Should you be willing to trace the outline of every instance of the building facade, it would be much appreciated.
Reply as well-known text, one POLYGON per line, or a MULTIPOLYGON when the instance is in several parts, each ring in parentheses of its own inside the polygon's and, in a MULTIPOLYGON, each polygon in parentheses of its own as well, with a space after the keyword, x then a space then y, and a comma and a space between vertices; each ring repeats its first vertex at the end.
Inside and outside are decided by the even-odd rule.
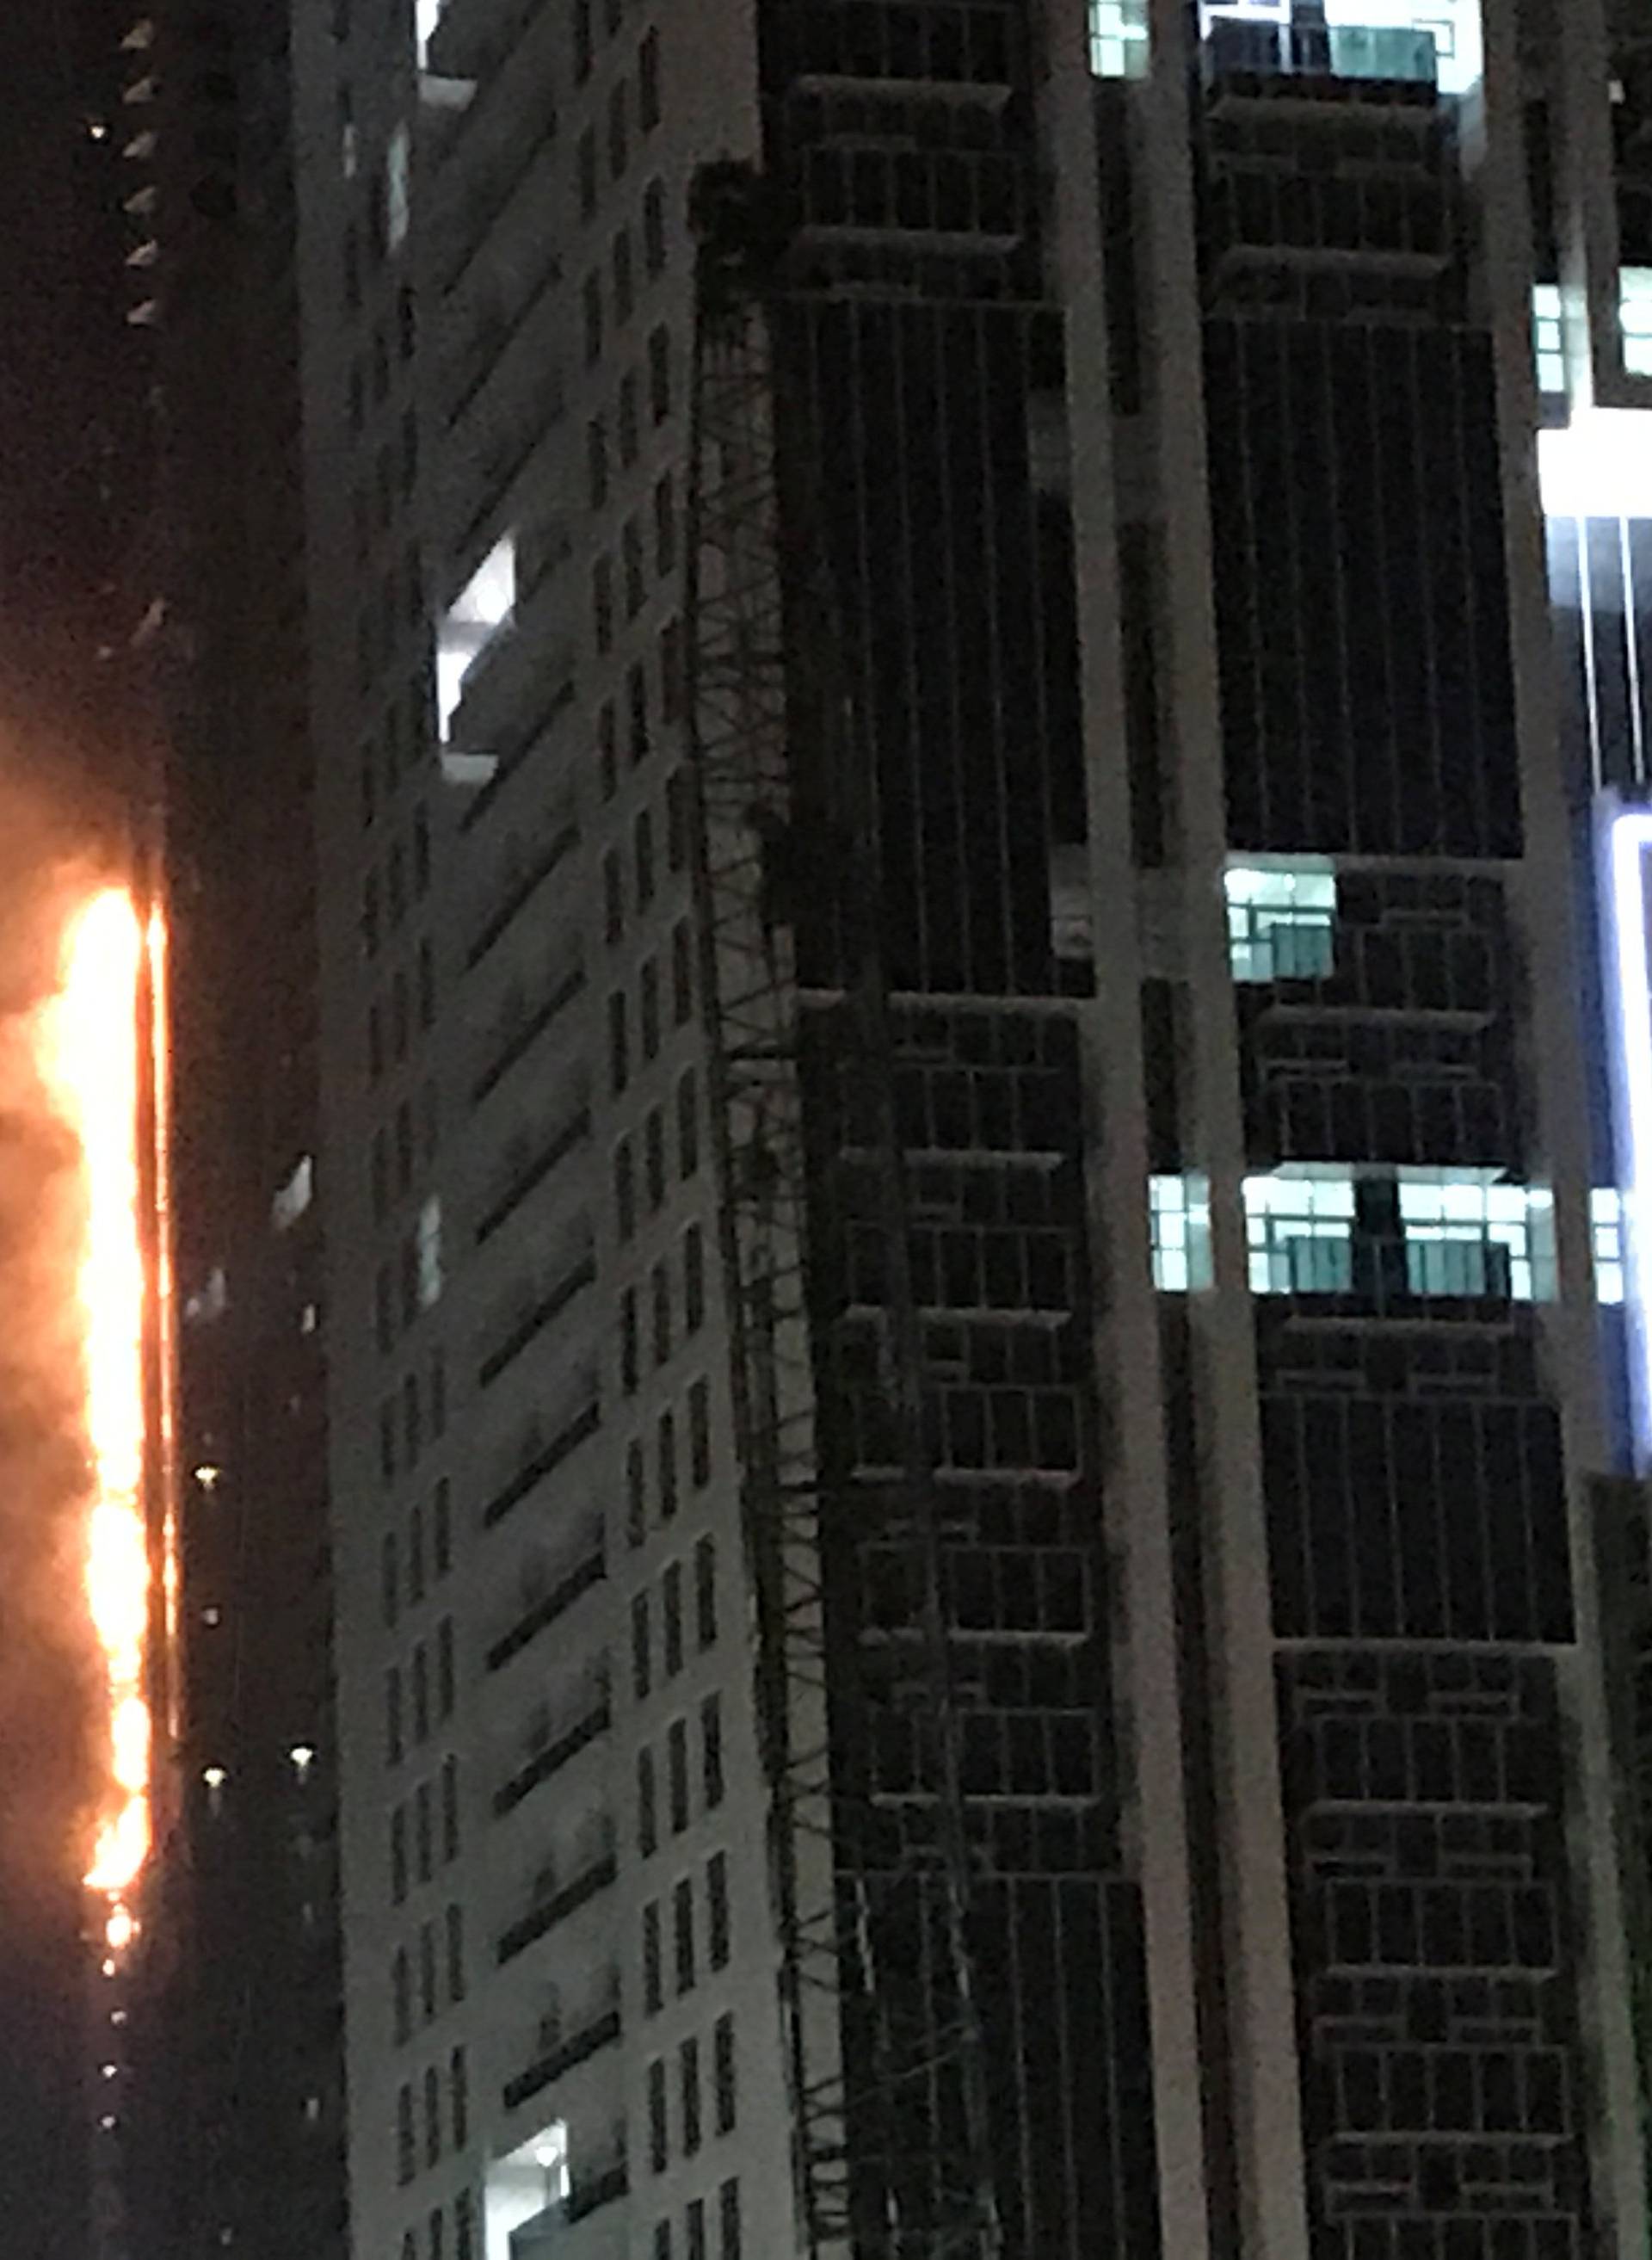
POLYGON ((1631 1811, 1620 1792, 1597 1541, 1603 1479, 1634 1465, 1637 1267, 1617 1162, 1592 869, 1598 793, 1640 781, 1641 54, 1596 6, 977 0, 333 3, 294 11, 291 74, 318 945, 319 1134, 353 2249, 376 2260, 730 2260, 798 2251, 1312 2260, 1558 2260, 1645 2244, 1631 1811))

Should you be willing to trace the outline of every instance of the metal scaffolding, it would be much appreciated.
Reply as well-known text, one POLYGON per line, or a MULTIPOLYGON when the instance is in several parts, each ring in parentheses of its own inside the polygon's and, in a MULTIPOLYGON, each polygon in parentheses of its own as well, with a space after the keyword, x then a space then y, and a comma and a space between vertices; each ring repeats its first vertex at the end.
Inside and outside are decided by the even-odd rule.
POLYGON ((692 750, 692 845, 747 1569, 757 1618, 759 1732, 770 1793, 770 1877, 781 1943, 781 2017, 792 2111, 800 2236, 811 2260, 997 2260, 1002 2248, 988 2120, 988 2078, 971 1963, 971 1872, 946 1615, 942 1533, 925 1423, 924 1345, 911 1274, 905 1161, 898 1126, 896 1042, 880 934, 876 804, 869 748, 847 684, 801 404, 776 398, 783 231, 764 183, 747 168, 724 163, 704 169, 694 188, 697 252, 686 662, 692 750), (821 1191, 831 1207, 876 1225, 884 1253, 874 1327, 889 1443, 870 1471, 817 1414, 842 1313, 823 1291, 821 1191), (904 1556, 913 1591, 898 1691, 922 1748, 920 1820, 890 1813, 875 1790, 855 1559, 873 1541, 904 1556))

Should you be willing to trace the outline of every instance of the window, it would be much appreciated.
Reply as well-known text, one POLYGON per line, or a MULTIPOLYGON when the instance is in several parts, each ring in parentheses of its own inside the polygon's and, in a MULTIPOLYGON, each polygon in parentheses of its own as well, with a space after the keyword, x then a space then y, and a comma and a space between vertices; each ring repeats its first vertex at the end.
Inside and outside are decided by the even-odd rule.
POLYGON ((719 1697, 713 1693, 702 1702, 700 1713, 704 1803, 707 1812, 718 1809, 723 1799, 725 1784, 719 1697))
POLYGON ((645 192, 642 211, 642 222, 645 266, 650 277, 656 277, 663 271, 667 254, 664 190, 662 182, 656 180, 650 182, 645 192))
POLYGON ((476 2260, 472 2199, 468 2191, 461 2191, 456 2197, 454 2202, 455 2260, 476 2260))
POLYGON ((1147 0, 1089 0, 1090 42, 1090 68, 1095 76, 1112 78, 1134 78, 1147 75, 1150 61, 1147 0))
POLYGON ((696 1175, 699 1165, 697 1092, 694 1069, 689 1069, 678 1080, 676 1097, 679 1176, 685 1181, 696 1175))
POLYGON ((661 631, 660 649, 662 714, 668 721, 676 722, 683 719, 684 676, 682 621, 674 619, 666 623, 661 631))
POLYGON ((695 1383, 689 1392, 691 1477, 695 1488, 702 1488, 710 1481, 712 1460, 709 1384, 703 1379, 695 1383))
POLYGON ((614 631, 614 611, 612 561, 602 556, 594 562, 591 572, 592 634, 597 653, 605 655, 611 647, 614 631))
POLYGON ((449 1904, 446 1911, 446 1941, 447 1971, 447 1992, 450 2003, 456 2005, 463 2001, 466 1992, 462 1907, 457 1904, 449 1904))
POLYGON ((437 1677, 438 1681, 437 1705, 439 1719, 445 1721, 452 1716, 455 1705, 456 1665, 454 1621, 449 1618, 443 1618, 438 1628, 437 1677))
POLYGON ((667 1677, 676 1677, 682 1670, 683 1663, 683 1579, 680 1563, 673 1563, 665 1569, 662 1586, 662 1600, 664 1669, 667 1677))
POLYGON ((635 1291, 628 1288, 622 1295, 620 1307, 620 1380, 623 1393, 628 1396, 635 1392, 640 1381, 640 1353, 638 1304, 635 1291))
POLYGON ((653 2260, 672 2260, 672 2238, 671 2223, 669 2219, 662 2218, 654 2224, 653 2235, 653 2260))
POLYGON ((648 1205, 651 1213, 657 1213, 665 1200, 666 1178, 665 1129, 663 1113, 657 1108, 651 1111, 645 1121, 645 1173, 648 1205))
POLYGON ((422 1450, 423 1438, 422 1398, 417 1375, 410 1373, 404 1377, 402 1388, 404 1443, 407 1463, 410 1467, 416 1464, 422 1450))
POLYGON ((450 1755, 444 1762, 441 1772, 441 1790, 443 1856, 445 1863, 458 1857, 460 1848, 460 1826, 457 1760, 450 1755))
POLYGON ((634 302, 634 281, 632 239, 628 228, 622 227, 613 237, 611 252, 611 264, 614 318, 617 325, 622 325, 630 318, 634 302))
POLYGON ((705 1305, 705 1277, 704 1234, 700 1227, 693 1226, 685 1233, 683 1244, 684 1326, 685 1334, 693 1335, 704 1323, 705 1305))
POLYGON ((431 1723, 428 1656, 426 1646, 421 1642, 416 1648, 413 1655, 411 1674, 414 1741, 420 1744, 429 1737, 431 1723))
POLYGON ((583 83, 590 75, 593 61, 592 0, 575 0, 573 17, 574 75, 576 83, 583 83))
POLYGON ((1233 865, 1225 873, 1231 972, 1235 982, 1258 984, 1284 980, 1323 980, 1334 974, 1335 874, 1322 859, 1305 858, 1277 861, 1266 866, 1233 865))
POLYGON ((674 928, 672 948, 673 1022, 678 1028, 687 1024, 693 1014, 693 948, 691 929, 687 920, 681 920, 674 928))
POLYGON ((598 181, 597 144, 594 131, 588 129, 581 135, 577 148, 576 168, 581 218, 590 220, 596 212, 598 197, 598 181))
POLYGON ((626 999, 623 991, 616 991, 610 995, 607 1008, 611 1094, 618 1097, 626 1089, 629 1079, 628 1022, 626 999))
POLYGON ((616 715, 612 702, 605 702, 599 711, 597 720, 597 743, 599 784, 604 801, 611 799, 618 787, 616 715))
POLYGON ((604 911, 604 940, 608 947, 616 946, 623 938, 625 916, 621 863, 618 853, 611 850, 604 855, 603 866, 604 911))
POLYGON ((685 2230, 687 2250, 686 2260, 707 2260, 707 2255, 704 2200, 697 2199, 689 2203, 685 2216, 685 2230))
POLYGON ((673 1834, 683 1833, 689 1824, 688 1758, 688 1731, 686 1720, 673 1721, 669 1730, 668 1751, 670 1813, 670 1825, 673 1834))
POLYGON ((737 2082, 734 2028, 733 2016, 726 2013, 718 2018, 713 2031, 714 2111, 715 2128, 719 2135, 733 2132, 736 2122, 737 2101, 737 2082))
POLYGON ((640 447, 640 419, 638 381, 635 371, 627 371, 621 380, 619 389, 616 416, 618 445, 622 464, 628 468, 635 463, 640 447))
POLYGON ((647 2078, 650 2166, 655 2173, 665 2171, 669 2158, 665 2065, 663 2060, 656 2059, 648 2063, 647 2078))
POLYGON ((397 2044, 405 2043, 411 2035, 411 1968, 405 1949, 398 1947, 393 1958, 392 1970, 392 2016, 394 2037, 397 2044))
POLYGON ((410 1513, 408 1532, 408 1585, 411 1603, 417 1605, 424 1601, 426 1588, 424 1520, 422 1510, 416 1507, 410 1513))
POLYGON ((663 1525, 675 1519, 678 1504, 678 1490, 675 1417, 669 1410, 661 1413, 657 1431, 657 1448, 660 1520, 663 1525))
POLYGON ((638 1838, 640 1856, 651 1856, 658 1847, 654 1763, 652 1751, 646 1748, 639 1751, 637 1759, 638 1838))
POLYGON ((648 342, 648 373, 650 409, 653 420, 657 426, 667 420, 671 411, 671 344, 669 332, 663 325, 651 332, 648 342))
POLYGON ((715 1541, 710 1537, 703 1537, 697 1543, 695 1553, 696 1615, 697 1638, 699 1651, 704 1652, 715 1645, 718 1634, 717 1595, 715 1541))
POLYGON ((397 2181, 404 2185, 411 2181, 417 2170, 417 2156, 413 2093, 411 2085, 404 2084, 398 2092, 397 2112, 397 2181))
POLYGON ((691 811, 691 779, 686 768, 674 770, 667 783, 668 863, 673 872, 683 870, 687 862, 691 811))
POLYGON ((628 670, 626 682, 629 730, 629 758, 633 768, 640 764, 648 754, 650 743, 646 672, 640 663, 633 663, 628 670))
POLYGON ((604 319, 601 280, 599 275, 594 272, 585 277, 582 291, 582 311, 584 359, 587 366, 592 365, 600 358, 604 340, 604 319))
POLYGON ((700 2147, 702 2136, 699 2055, 697 2041, 690 2035, 681 2042, 679 2049, 679 2076, 682 2121, 682 2142, 685 2155, 694 2156, 700 2147))
MULTIPOLYGON (((449 1480, 444 1477, 436 1484, 433 1501, 433 1563, 439 1577, 448 1574, 452 1566, 451 1492, 449 1480)), ((431 1392, 433 1432, 439 1435, 445 1430, 445 1370, 440 1356, 433 1360, 431 1392)))
POLYGON ((438 740, 443 745, 450 742, 452 727, 467 680, 512 617, 517 596, 517 552, 514 534, 506 533, 492 547, 441 618, 438 626, 435 655, 435 697, 438 740))
POLYGON ((445 2214, 439 2206, 431 2211, 428 2222, 428 2260, 445 2260, 445 2214))
POLYGON ((676 1994, 680 1997, 692 1990, 696 1982, 696 1961, 692 1884, 686 1877, 675 1886, 673 1903, 675 1978, 676 1994))
POLYGON ((404 1749, 401 1671, 398 1667, 391 1666, 387 1671, 385 1680, 386 1759, 388 1765, 395 1766, 402 1761, 404 1749))
POLYGON ((435 2066, 426 2067, 424 2076, 425 2157, 427 2167, 434 2167, 441 2156, 442 2132, 440 2084, 435 2066))
POLYGON ((646 1540, 646 1502, 643 1448, 640 1441, 633 1441, 626 1448, 626 1541, 633 1548, 640 1547, 646 1540))
POLYGON ((427 2023, 433 2020, 437 2013, 437 1962, 435 1933, 433 1925, 427 1922, 421 1926, 419 1937, 420 2004, 423 2019, 427 2023))
POLYGON ((661 577, 668 576, 675 569, 676 562, 677 536, 675 489, 672 477, 668 474, 657 482, 654 492, 654 529, 655 572, 661 577))
POLYGON ((672 1348, 672 1301, 670 1275, 667 1265, 661 1263, 653 1268, 650 1284, 652 1319, 652 1347, 654 1364, 658 1367, 669 1362, 672 1348))
POLYGON ((1352 1234, 1355 1208, 1355 1186, 1347 1172, 1323 1177, 1257 1176, 1247 1179, 1244 1185, 1250 1287, 1255 1294, 1348 1292, 1352 1287, 1352 1234))
POLYGON ((406 1899, 408 1886, 407 1828, 405 1806, 398 1806, 392 1813, 390 1825, 390 1892, 393 1904, 399 1906, 406 1899))
POLYGON ((622 560, 626 618, 633 620, 643 609, 647 600, 647 583, 644 543, 641 529, 635 519, 626 522, 622 533, 622 560))
POLYGON ((652 1646, 649 1597, 645 1591, 634 1597, 632 1603, 631 1620, 633 1697, 640 1703, 647 1699, 651 1692, 652 1646))
POLYGON ((382 1542, 381 1605, 382 1621, 386 1628, 393 1627, 397 1620, 399 1593, 397 1540, 395 1533, 388 1533, 382 1542))
POLYGON ((616 1148, 613 1165, 615 1201, 618 1237, 622 1244, 632 1239, 635 1226, 635 1195, 633 1151, 630 1139, 623 1139, 616 1148))
POLYGON ((720 2233, 720 2260, 741 2260, 741 2217, 739 2185, 737 2178, 730 2178, 721 2183, 719 2192, 719 2206, 720 2233))
POLYGON ((662 1934, 659 1902, 649 1902, 643 1910, 643 1992, 645 2013, 651 2015, 659 2012, 662 2005, 662 1934))
POLYGON ((1183 1292, 1211 1284, 1212 1263, 1208 1180, 1201 1172, 1155 1175, 1148 1179, 1153 1281, 1160 1291, 1183 1292))
POLYGON ((394 1402, 387 1399, 379 1408, 378 1421, 379 1467, 382 1481, 387 1485, 393 1482, 396 1473, 396 1411, 394 1402))
POLYGON ((712 1856, 706 1866, 708 1953, 711 1967, 715 1970, 722 1970, 729 1960, 731 1947, 731 1928, 726 1855, 719 1852, 712 1856))
POLYGON ((616 82, 610 93, 607 122, 608 160, 611 180, 619 181, 626 171, 629 156, 628 92, 626 82, 623 77, 616 82))
MULTIPOLYGON (((454 2147, 461 2150, 468 2142, 468 2065, 466 2049, 461 2044, 451 2051, 449 2063, 450 2103, 454 2147)), ((461 2206, 466 2206, 468 2201, 461 2198, 461 2206)), ((456 2228, 460 2211, 456 2206, 456 2228)), ((461 2231, 461 2249, 464 2235, 461 2231)))
POLYGON ((661 114, 660 71, 660 42, 657 30, 651 27, 646 33, 640 44, 638 57, 638 101, 640 126, 646 132, 653 131, 659 124, 661 114))
POLYGON ((590 507, 594 511, 600 511, 606 503, 609 491, 609 468, 606 427, 602 417, 594 417, 588 423, 586 439, 588 494, 590 507))
POLYGON ((428 1882, 433 1870, 433 1814, 431 1784, 427 1782, 419 1784, 414 1802, 417 1876, 421 1884, 428 1882))
POLYGON ((637 905, 640 911, 650 905, 654 898, 655 877, 654 836, 651 813, 646 810, 639 812, 634 821, 633 840, 637 905))

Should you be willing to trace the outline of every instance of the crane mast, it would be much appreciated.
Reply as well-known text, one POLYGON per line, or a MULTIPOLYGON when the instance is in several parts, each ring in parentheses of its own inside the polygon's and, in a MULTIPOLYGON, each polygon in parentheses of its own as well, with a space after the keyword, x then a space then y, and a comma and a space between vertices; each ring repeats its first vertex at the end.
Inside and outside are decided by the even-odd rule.
POLYGON ((943 1534, 926 1428, 922 1325, 912 1284, 896 1033, 882 946, 876 796, 869 747, 844 667, 806 417, 783 393, 784 231, 765 183, 750 168, 722 162, 698 175, 687 633, 694 869, 747 1576, 755 1613, 758 1726, 769 1794, 769 1864, 802 2250, 817 2260, 999 2260, 986 2062, 972 1970, 971 1864, 949 1651, 943 1534), (832 1376, 870 1359, 884 1418, 876 1438, 838 1434, 832 1376), (907 1796, 883 1795, 873 1745, 892 1706, 917 1752, 907 1796), (905 1597, 892 1620, 870 1621, 863 1572, 875 1550, 905 1597), (841 1251, 872 1237, 879 1251, 875 1291, 848 1284, 841 1251))

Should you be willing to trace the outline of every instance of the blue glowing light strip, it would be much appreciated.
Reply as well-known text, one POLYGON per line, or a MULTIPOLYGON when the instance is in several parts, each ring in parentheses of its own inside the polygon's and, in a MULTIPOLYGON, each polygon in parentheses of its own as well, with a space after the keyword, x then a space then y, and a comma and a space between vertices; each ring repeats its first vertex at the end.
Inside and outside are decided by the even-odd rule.
POLYGON ((1647 1248, 1648 1200, 1652 1190, 1652 940, 1648 938, 1647 855, 1652 849, 1652 808, 1618 809, 1609 817, 1607 869, 1616 1030, 1618 1165, 1622 1201, 1630 1345, 1631 1414, 1638 1467, 1652 1466, 1652 1333, 1648 1325, 1647 1289, 1652 1283, 1652 1251, 1647 1248))

